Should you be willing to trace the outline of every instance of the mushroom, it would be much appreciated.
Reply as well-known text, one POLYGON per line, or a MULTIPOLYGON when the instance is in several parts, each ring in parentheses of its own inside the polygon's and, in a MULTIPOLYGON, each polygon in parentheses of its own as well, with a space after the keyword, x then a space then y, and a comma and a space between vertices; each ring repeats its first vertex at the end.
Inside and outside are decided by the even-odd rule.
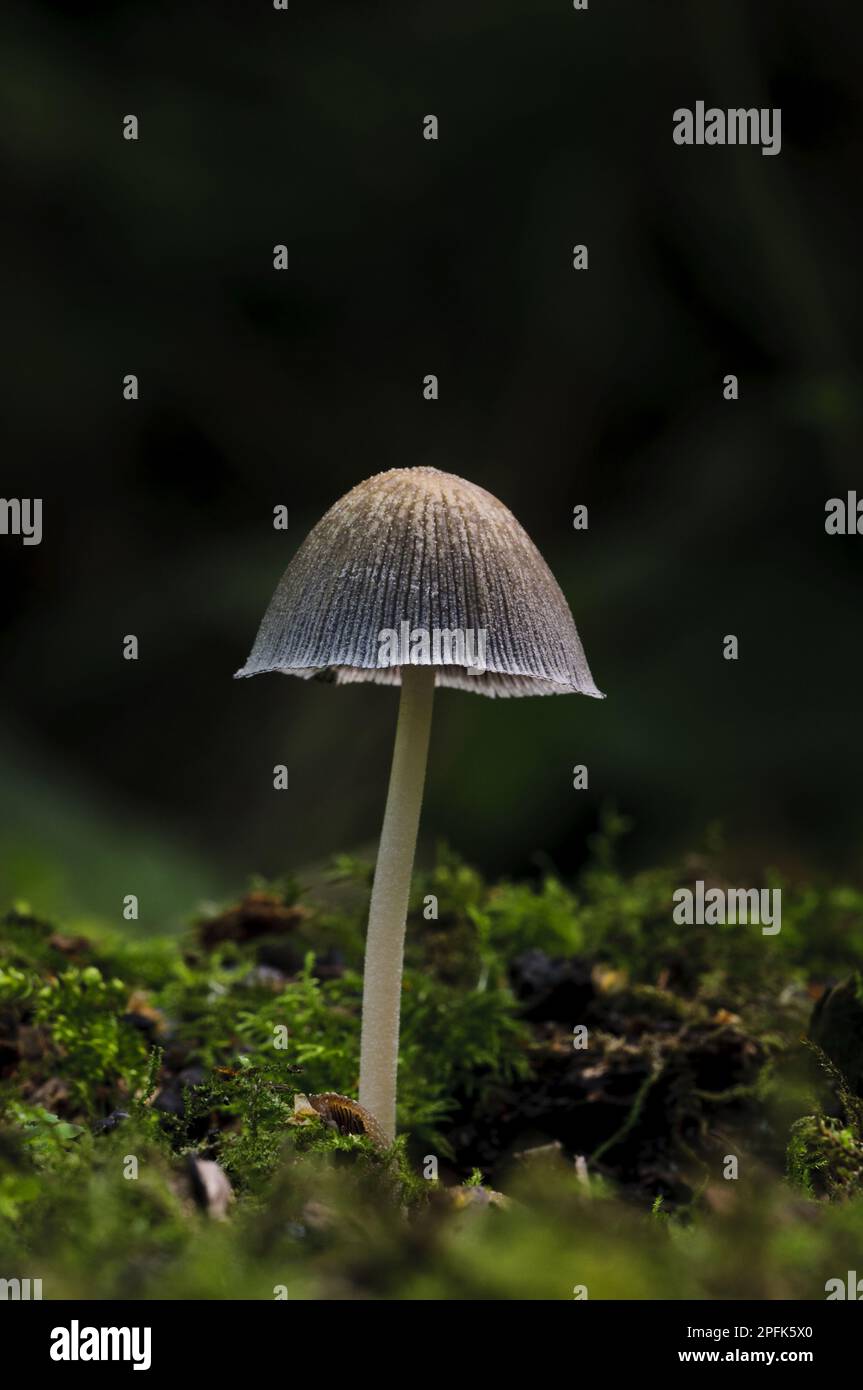
POLYGON ((400 1001, 405 925, 427 759, 434 688, 448 686, 492 697, 579 693, 603 699, 594 683, 566 600, 540 554, 508 509, 487 491, 456 476, 428 467, 389 470, 365 480, 342 497, 314 527, 289 565, 272 598, 240 678, 273 671, 344 682, 367 681, 401 686, 394 754, 370 906, 364 972, 359 1101, 376 1119, 389 1142, 394 1138, 400 1001))

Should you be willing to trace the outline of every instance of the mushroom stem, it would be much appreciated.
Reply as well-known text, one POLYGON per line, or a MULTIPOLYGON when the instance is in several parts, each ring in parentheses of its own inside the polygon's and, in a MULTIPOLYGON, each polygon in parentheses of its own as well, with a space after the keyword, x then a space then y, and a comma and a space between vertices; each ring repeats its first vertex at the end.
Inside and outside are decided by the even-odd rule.
POLYGON ((435 669, 429 666, 402 666, 398 718, 387 800, 371 897, 364 967, 359 1102, 376 1118, 389 1143, 394 1139, 401 985, 406 918, 427 759, 435 679, 435 669))

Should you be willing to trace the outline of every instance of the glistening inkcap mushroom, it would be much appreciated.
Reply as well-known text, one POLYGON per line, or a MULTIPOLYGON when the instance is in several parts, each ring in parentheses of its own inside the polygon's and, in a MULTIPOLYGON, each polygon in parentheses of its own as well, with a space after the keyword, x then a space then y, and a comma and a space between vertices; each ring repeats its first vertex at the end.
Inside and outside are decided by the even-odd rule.
POLYGON ((406 918, 427 759, 434 688, 449 686, 491 697, 579 693, 603 699, 593 680, 567 602, 541 555, 509 510, 487 491, 456 476, 428 467, 389 470, 365 480, 340 499, 312 530, 289 565, 272 598, 240 678, 270 672, 329 679, 340 684, 365 681, 401 686, 393 760, 370 906, 364 972, 359 1103, 375 1117, 388 1142, 394 1138, 400 1002, 406 918))

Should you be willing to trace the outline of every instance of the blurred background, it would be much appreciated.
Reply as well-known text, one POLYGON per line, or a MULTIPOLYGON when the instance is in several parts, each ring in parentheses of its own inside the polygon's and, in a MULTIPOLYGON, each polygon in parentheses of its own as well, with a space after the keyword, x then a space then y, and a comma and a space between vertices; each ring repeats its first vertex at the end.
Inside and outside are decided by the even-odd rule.
POLYGON ((119 919, 123 894, 140 895, 142 925, 163 928, 257 873, 313 870, 336 851, 373 855, 383 807, 398 696, 384 687, 339 688, 272 676, 234 683, 278 578, 311 526, 346 489, 379 469, 428 463, 462 475, 500 496, 537 542, 567 595, 605 703, 575 697, 495 701, 448 690, 438 696, 422 832, 424 858, 442 837, 489 873, 577 872, 604 804, 633 818, 625 855, 639 865, 697 846, 717 823, 741 876, 773 863, 792 875, 859 876, 863 826, 860 608, 863 538, 825 536, 825 500, 863 486, 860 457, 859 195, 863 11, 853 5, 622 0, 577 14, 567 0, 399 0, 394 4, 293 0, 286 15, 264 2, 40 4, 6 0, 0 25, 0 147, 5 168, 0 270, 4 336, 2 496, 43 498, 45 539, 37 548, 0 536, 0 894, 67 921, 91 915, 119 919), (671 113, 702 98, 709 105, 782 107, 782 152, 674 146, 671 113), (590 271, 572 270, 572 244, 588 244, 590 271), (572 791, 573 764, 589 765, 590 790, 572 791), (273 791, 273 764, 289 765, 290 791, 273 791), (724 374, 739 375, 740 401, 723 401, 724 374), (589 506, 589 531, 572 531, 574 505, 589 506), (422 399, 426 373, 439 375, 440 401, 422 399), (123 401, 125 374, 139 375, 140 400, 123 401), (272 246, 284 242, 291 269, 273 271, 272 246), (140 660, 122 660, 124 635, 138 635, 140 660), (726 633, 739 636, 740 661, 722 659, 726 633), (141 121, 137 144, 121 138, 127 113, 141 121), (421 138, 427 113, 440 119, 438 143, 421 138), (276 505, 290 507, 289 532, 272 529, 276 505))

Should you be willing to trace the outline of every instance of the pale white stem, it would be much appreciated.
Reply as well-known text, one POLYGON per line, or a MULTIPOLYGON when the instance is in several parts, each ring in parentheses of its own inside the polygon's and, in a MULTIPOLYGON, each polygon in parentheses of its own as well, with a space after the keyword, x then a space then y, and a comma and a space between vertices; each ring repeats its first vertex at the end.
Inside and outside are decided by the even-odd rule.
POLYGON ((402 684, 392 766, 370 906, 364 972, 359 1093, 359 1102, 375 1116, 389 1141, 394 1139, 401 985, 406 918, 427 760, 435 677, 434 668, 427 666, 404 666, 401 674, 402 684))

